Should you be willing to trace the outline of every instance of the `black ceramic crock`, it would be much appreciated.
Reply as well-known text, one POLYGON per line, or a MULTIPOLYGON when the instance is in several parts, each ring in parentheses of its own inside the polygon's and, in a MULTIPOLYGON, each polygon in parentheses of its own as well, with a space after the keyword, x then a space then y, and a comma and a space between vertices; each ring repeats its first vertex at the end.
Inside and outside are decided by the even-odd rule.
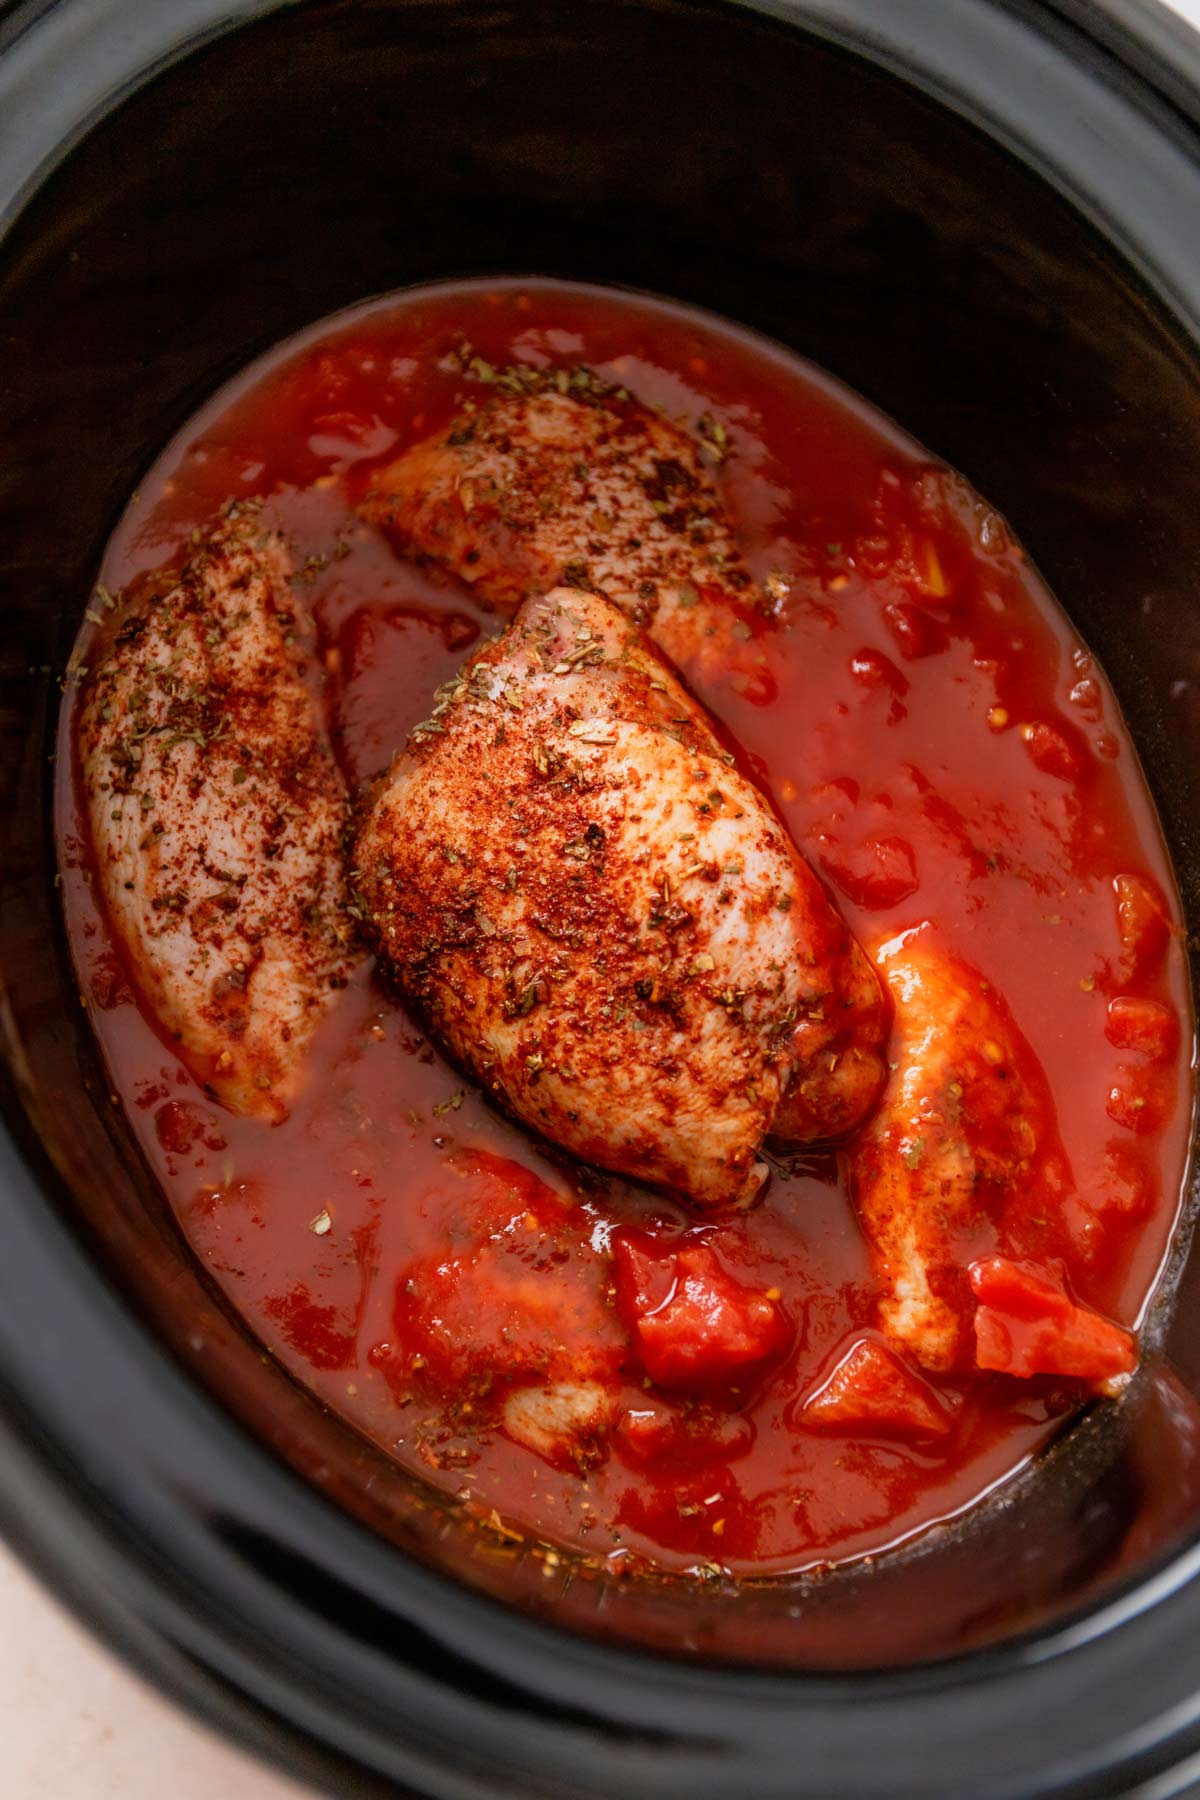
MULTIPOLYGON (((633 1595, 472 1547, 458 1522, 307 1399, 240 1330, 187 1257, 110 1101, 74 986, 56 902, 49 816, 57 682, 107 531, 159 446, 222 379, 281 336, 347 302, 408 283, 475 272, 538 272, 647 288, 714 308, 802 350, 888 410, 1002 507, 1108 667, 1142 753, 1194 922, 1200 901, 1200 223, 1200 43, 1155 5, 1031 0, 574 0, 324 0, 276 7, 249 0, 0 0, 0 1423, 0 1521, 35 1567, 141 1669, 220 1726, 337 1794, 709 1797, 1181 1794, 1200 1776, 1200 1545, 1185 1533, 1149 1567, 1113 1555, 1129 1485, 1120 1414, 1076 1428, 1041 1473, 975 1526, 823 1590, 633 1595)), ((1186 1381, 1200 1389, 1199 1269, 1179 1258, 1154 1324, 1186 1381)))

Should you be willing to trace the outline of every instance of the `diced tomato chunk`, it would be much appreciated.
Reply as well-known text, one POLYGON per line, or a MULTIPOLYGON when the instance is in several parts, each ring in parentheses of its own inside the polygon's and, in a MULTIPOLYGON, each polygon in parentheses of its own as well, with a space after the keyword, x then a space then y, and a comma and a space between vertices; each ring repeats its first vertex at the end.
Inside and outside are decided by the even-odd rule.
POLYGON ((205 1123, 194 1107, 185 1101, 168 1100, 154 1115, 155 1133, 164 1150, 175 1155, 186 1155, 204 1135, 205 1123))
POLYGON ((863 1430, 884 1436, 911 1439, 943 1436, 950 1430, 951 1418, 931 1387, 890 1350, 871 1339, 861 1339, 848 1351, 820 1389, 805 1404, 800 1415, 805 1426, 825 1430, 863 1430))
POLYGON ((907 693, 910 683, 890 658, 874 648, 864 648, 854 653, 850 660, 850 671, 853 678, 862 686, 871 689, 886 688, 899 695, 907 693))
POLYGON ((1139 1151, 1121 1140, 1113 1140, 1106 1145, 1098 1196, 1100 1207, 1108 1215, 1134 1220, 1148 1216, 1154 1206, 1156 1186, 1150 1170, 1139 1151))
POLYGON ((1122 1141, 1114 1140, 1105 1147, 1103 1162, 1092 1177, 1084 1181, 1079 1192, 1070 1199, 1065 1210, 1077 1252, 1090 1264, 1111 1259, 1119 1250, 1124 1229, 1146 1218, 1154 1207, 1156 1187, 1148 1167, 1135 1148, 1122 1141))
POLYGON ((1090 723, 1098 723, 1103 715, 1103 691, 1096 680, 1089 676, 1085 676, 1074 684, 1069 695, 1069 699, 1080 715, 1090 723))
POLYGON ((1134 1338, 1127 1330, 1070 1298, 1061 1282, 1034 1264, 997 1257, 976 1261, 968 1271, 977 1304, 975 1323, 977 1366, 1025 1378, 1042 1374, 1101 1381, 1132 1372, 1138 1362, 1134 1338))
POLYGON ((716 1461, 727 1462, 746 1454, 754 1443, 754 1426, 744 1414, 690 1400, 681 1405, 647 1394, 623 1415, 616 1430, 616 1443, 628 1462, 644 1467, 689 1469, 716 1461))
POLYGON ((843 893, 856 904, 872 910, 881 910, 898 904, 918 890, 919 882, 912 848, 906 840, 894 835, 868 838, 863 843, 820 856, 822 866, 843 893))
POLYGON ((944 626, 907 601, 887 604, 883 610, 883 617, 902 655, 907 659, 915 660, 943 651, 948 641, 944 626))
POLYGON ((1179 1039, 1179 1025, 1177 1015, 1171 1007, 1153 1000, 1124 995, 1112 998, 1108 1005, 1105 1032, 1108 1041, 1117 1048, 1136 1051, 1155 1061, 1165 1061, 1173 1055, 1179 1039))
POLYGON ((855 561, 872 576, 900 586, 922 604, 946 608, 955 604, 956 572, 963 563, 961 503, 951 491, 951 480, 940 471, 928 470, 915 477, 886 469, 881 476, 874 509, 874 531, 855 543, 855 561))
POLYGON ((1023 726, 1020 735, 1035 766, 1042 772, 1066 781, 1077 781, 1085 771, 1087 759, 1077 732, 1064 724, 1039 721, 1023 726))
POLYGON ((1162 1125, 1167 1109, 1167 1098, 1158 1079, 1149 1070, 1124 1067, 1120 1071, 1118 1080, 1110 1087, 1106 1103, 1107 1114, 1113 1122, 1138 1135, 1146 1135, 1155 1131, 1162 1125))
POLYGON ((305 1283, 300 1283, 284 1293, 267 1297, 264 1309, 290 1345, 316 1369, 330 1372, 352 1366, 356 1341, 353 1314, 331 1304, 324 1304, 314 1299, 305 1283))
POLYGON ((742 664, 733 668, 730 675, 730 686, 735 693, 749 704, 759 707, 770 705, 778 696, 778 681, 764 661, 752 662, 748 651, 742 664))
POLYGON ((1161 960, 1166 948, 1170 927, 1166 905, 1156 886, 1145 875, 1128 873, 1116 876, 1113 883, 1119 936, 1121 945, 1121 968, 1123 976, 1129 980, 1151 973, 1161 960))
POLYGON ((550 1382, 610 1380, 617 1372, 626 1346, 605 1295, 608 1267, 591 1249, 585 1221, 527 1168, 486 1152, 469 1152, 447 1162, 446 1184, 458 1181, 446 1210, 446 1247, 406 1264, 397 1281, 393 1322, 400 1374, 406 1381, 410 1370, 448 1391, 531 1377, 550 1382))
POLYGON ((706 1243, 693 1241, 657 1254, 653 1242, 628 1231, 615 1238, 618 1306, 635 1339, 647 1374, 658 1386, 697 1389, 720 1386, 782 1352, 791 1336, 786 1317, 772 1299, 731 1277, 706 1243))
POLYGON ((613 1243, 618 1304, 621 1314, 634 1325, 645 1315, 655 1311, 669 1299, 676 1282, 676 1272, 673 1252, 645 1234, 630 1230, 618 1232, 613 1243))
POLYGON ((374 355, 369 345, 347 343, 332 349, 317 349, 298 363, 289 378, 288 397, 308 412, 309 416, 348 408, 355 397, 370 392, 370 383, 366 379, 374 368, 374 355))

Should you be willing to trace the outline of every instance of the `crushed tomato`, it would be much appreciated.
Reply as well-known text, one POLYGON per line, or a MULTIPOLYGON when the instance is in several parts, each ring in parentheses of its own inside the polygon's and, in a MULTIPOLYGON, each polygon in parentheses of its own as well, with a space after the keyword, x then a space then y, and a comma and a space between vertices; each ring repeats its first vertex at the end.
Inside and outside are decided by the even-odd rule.
POLYGON ((970 1269, 970 1284, 978 1303, 975 1316, 977 1366, 1020 1377, 1057 1374, 1099 1383, 1132 1372, 1138 1359, 1132 1333, 1069 1298, 1062 1281, 1033 1265, 998 1257, 975 1262, 970 1269))
POLYGON ((615 1240, 617 1300, 649 1378, 661 1388, 716 1389, 728 1384, 783 1353, 791 1334, 785 1317, 775 1300, 730 1277, 709 1245, 699 1241, 661 1248, 643 1234, 623 1232, 615 1240))
POLYGON ((866 1338, 852 1345, 820 1388, 804 1403, 803 1421, 814 1429, 856 1432, 917 1440, 945 1436, 951 1428, 951 1416, 928 1383, 887 1346, 866 1338))

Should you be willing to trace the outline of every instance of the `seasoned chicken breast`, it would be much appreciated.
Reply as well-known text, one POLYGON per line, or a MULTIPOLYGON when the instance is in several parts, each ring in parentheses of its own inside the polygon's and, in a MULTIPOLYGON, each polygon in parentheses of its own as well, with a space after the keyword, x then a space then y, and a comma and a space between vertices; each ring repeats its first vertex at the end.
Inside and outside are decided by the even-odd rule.
POLYGON ((342 861, 348 806, 310 679, 311 628, 290 587, 291 563, 281 538, 264 532, 255 508, 236 510, 181 570, 153 577, 118 612, 88 683, 79 723, 79 765, 103 897, 136 985, 186 1063, 231 1109, 273 1120, 283 1117, 301 1078, 304 1050, 352 966, 342 861))
POLYGON ((1052 1109, 1040 1068, 995 992, 979 974, 941 950, 928 924, 884 944, 876 959, 895 1003, 890 1078, 877 1114, 851 1149, 851 1173, 855 1199, 884 1287, 880 1319, 887 1337, 929 1369, 945 1371, 972 1365, 974 1310, 968 1266, 997 1251, 1000 1230, 1016 1209, 1036 1214, 1039 1196, 1062 1168, 1052 1109))
POLYGON ((380 954, 453 1054, 512 1112, 583 1159, 678 1190, 703 1210, 743 1206, 753 1200, 767 1171, 757 1156, 764 1136, 784 1117, 807 1139, 842 1134, 858 1122, 881 1081, 882 996, 870 967, 763 798, 735 769, 703 712, 619 609, 598 596, 564 588, 524 605, 510 629, 471 659, 382 781, 362 821, 353 853, 354 902, 380 954))
POLYGON ((561 583, 603 592, 642 624, 674 663, 693 672, 718 662, 745 663, 750 648, 738 634, 739 611, 753 606, 754 594, 713 478, 711 455, 723 453, 677 425, 581 372, 565 392, 533 370, 514 370, 505 379, 526 386, 484 388, 486 399, 461 411, 451 423, 376 472, 361 512, 390 533, 406 553, 437 561, 475 588, 483 599, 504 613, 561 583))

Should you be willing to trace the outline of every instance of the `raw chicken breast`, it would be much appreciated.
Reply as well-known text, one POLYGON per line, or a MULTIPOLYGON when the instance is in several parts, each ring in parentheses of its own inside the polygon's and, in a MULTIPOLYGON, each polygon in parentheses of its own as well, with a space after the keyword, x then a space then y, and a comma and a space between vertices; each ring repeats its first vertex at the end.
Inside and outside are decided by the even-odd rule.
POLYGON ((80 768, 103 897, 134 978, 161 1026, 198 1078, 235 1111, 274 1120, 284 1117, 301 1078, 305 1048, 353 965, 341 862, 348 807, 310 676, 312 630, 290 587, 290 560, 281 538, 264 532, 255 508, 238 508, 181 570, 152 577, 114 618, 112 635, 89 679, 79 727, 80 768))
POLYGON ((442 692, 432 718, 417 729, 369 804, 354 849, 354 901, 383 959, 456 1057, 514 1114, 585 1160, 678 1190, 703 1210, 741 1207, 755 1198, 766 1173, 758 1148, 781 1115, 814 1139, 842 1134, 859 1122, 881 1082, 882 998, 872 970, 762 796, 736 771, 703 712, 617 607, 596 596, 562 588, 523 607, 508 632, 482 649, 442 692))
POLYGON ((730 528, 701 439, 581 372, 567 391, 538 385, 537 372, 516 370, 508 378, 533 382, 533 391, 497 391, 376 473, 361 512, 390 532, 405 552, 440 562, 503 613, 561 583, 605 593, 648 630, 670 660, 689 671, 754 662, 755 652, 737 633, 739 614, 753 607, 755 595, 730 528))
POLYGON ((971 1366, 975 1352, 969 1265, 996 1252, 1000 1231, 1020 1214, 1036 1216, 1049 1187, 1065 1179, 1052 1108, 1040 1068, 997 995, 979 974, 941 950, 927 924, 884 944, 876 959, 893 997, 895 1013, 890 1080, 876 1116, 851 1149, 851 1174, 857 1207, 885 1288, 880 1320, 887 1337, 929 1369, 945 1371, 971 1366))

